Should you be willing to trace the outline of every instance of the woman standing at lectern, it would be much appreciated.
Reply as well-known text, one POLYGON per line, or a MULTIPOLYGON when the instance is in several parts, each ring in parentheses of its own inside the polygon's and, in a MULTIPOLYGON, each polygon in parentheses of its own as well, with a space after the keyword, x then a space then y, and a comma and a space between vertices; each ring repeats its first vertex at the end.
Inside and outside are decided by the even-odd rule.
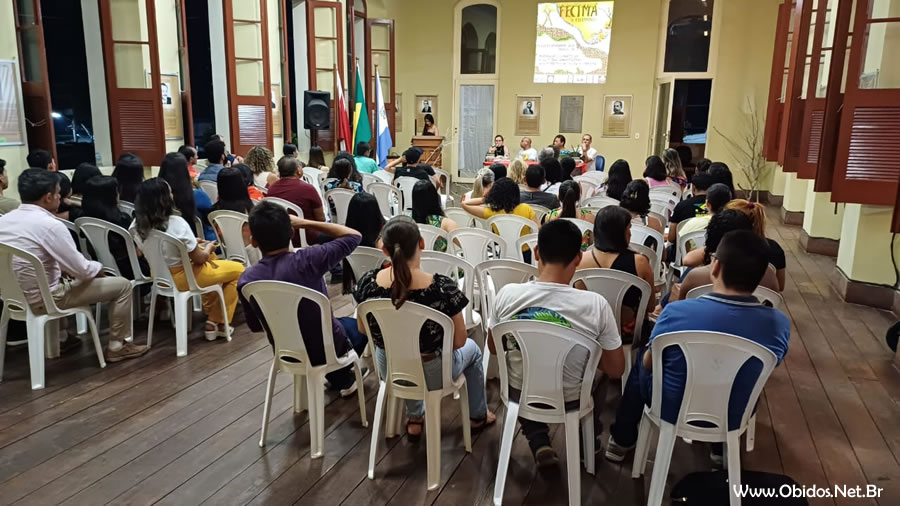
POLYGON ((438 132, 433 115, 429 113, 424 115, 424 126, 421 136, 437 136, 438 132))

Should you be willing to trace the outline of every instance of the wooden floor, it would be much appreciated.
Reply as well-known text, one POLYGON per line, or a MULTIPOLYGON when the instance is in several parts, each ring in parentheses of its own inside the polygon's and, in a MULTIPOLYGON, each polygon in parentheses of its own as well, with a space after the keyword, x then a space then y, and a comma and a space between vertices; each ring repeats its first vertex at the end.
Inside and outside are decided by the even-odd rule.
MULTIPOLYGON (((251 337, 241 324, 232 343, 204 341, 196 324, 187 357, 176 359, 173 333, 164 322, 147 356, 99 369, 87 341, 79 351, 47 363, 47 389, 30 391, 26 349, 9 349, 4 380, 0 385, 0 504, 316 504, 438 504, 443 505, 490 504, 498 451, 498 425, 475 435, 472 455, 463 451, 457 402, 447 399, 443 407, 442 478, 439 490, 427 492, 424 446, 396 437, 380 447, 375 481, 366 478, 370 431, 360 426, 357 400, 327 395, 325 456, 310 460, 307 414, 293 415, 288 377, 279 377, 266 448, 257 447, 265 384, 272 353, 264 340, 251 337)), ((873 484, 884 488, 879 505, 900 505, 900 373, 882 339, 894 317, 888 313, 843 303, 829 286, 834 260, 798 251, 798 227, 782 226, 771 209, 769 233, 783 245, 789 261, 785 302, 793 324, 790 351, 769 381, 759 406, 756 451, 743 455, 743 468, 786 473, 804 485, 873 484)), ((568 498, 563 468, 557 478, 536 475, 525 439, 517 434, 503 502, 509 504, 565 504, 568 498)), ((598 457, 596 477, 582 473, 581 501, 585 504, 641 504, 650 481, 630 479, 630 459, 618 466, 598 457)), ((688 472, 711 469, 706 447, 678 443, 669 477, 670 484, 688 472)), ((368 417, 373 418, 376 381, 371 374, 366 382, 368 417)), ((613 387, 602 415, 607 433, 617 397, 613 387)), ((502 416, 495 380, 489 385, 489 405, 502 416)), ((811 500, 811 504, 876 504, 865 500, 811 500)), ((347 297, 333 297, 338 315, 350 313, 347 297)), ((564 453, 563 432, 554 430, 553 446, 564 453)))

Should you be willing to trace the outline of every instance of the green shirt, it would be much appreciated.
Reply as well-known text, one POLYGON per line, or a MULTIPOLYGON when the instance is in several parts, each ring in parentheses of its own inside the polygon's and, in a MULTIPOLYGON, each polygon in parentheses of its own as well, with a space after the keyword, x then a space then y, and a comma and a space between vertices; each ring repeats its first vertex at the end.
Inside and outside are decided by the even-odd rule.
POLYGON ((357 168, 358 172, 362 173, 371 174, 379 170, 379 168, 375 161, 371 158, 367 157, 355 156, 354 158, 357 168))

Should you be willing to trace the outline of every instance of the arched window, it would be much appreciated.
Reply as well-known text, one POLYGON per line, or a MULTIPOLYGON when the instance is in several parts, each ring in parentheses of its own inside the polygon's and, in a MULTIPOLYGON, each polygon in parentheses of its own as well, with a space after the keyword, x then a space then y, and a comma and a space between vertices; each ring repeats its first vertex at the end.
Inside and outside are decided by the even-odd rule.
POLYGON ((462 9, 460 49, 460 74, 494 74, 496 67, 496 42, 497 20, 497 7, 489 4, 478 4, 468 6, 462 9))

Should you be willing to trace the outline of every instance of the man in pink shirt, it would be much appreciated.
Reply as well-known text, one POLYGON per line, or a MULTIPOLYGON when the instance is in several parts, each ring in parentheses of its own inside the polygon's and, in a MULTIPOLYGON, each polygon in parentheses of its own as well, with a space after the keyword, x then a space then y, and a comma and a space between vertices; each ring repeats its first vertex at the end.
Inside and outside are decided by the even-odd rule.
MULTIPOLYGON (((104 276, 101 263, 87 260, 78 250, 66 226, 53 215, 60 205, 58 174, 42 169, 25 170, 18 178, 18 189, 22 203, 18 208, 0 218, 0 243, 18 248, 34 255, 41 261, 48 280, 51 295, 56 305, 63 309, 101 303, 109 303, 110 335, 105 361, 114 362, 146 354, 147 346, 125 342, 126 338, 132 336, 132 292, 130 282, 123 277, 104 276)), ((13 259, 13 269, 26 298, 36 313, 45 311, 33 267, 22 260, 13 259)))

